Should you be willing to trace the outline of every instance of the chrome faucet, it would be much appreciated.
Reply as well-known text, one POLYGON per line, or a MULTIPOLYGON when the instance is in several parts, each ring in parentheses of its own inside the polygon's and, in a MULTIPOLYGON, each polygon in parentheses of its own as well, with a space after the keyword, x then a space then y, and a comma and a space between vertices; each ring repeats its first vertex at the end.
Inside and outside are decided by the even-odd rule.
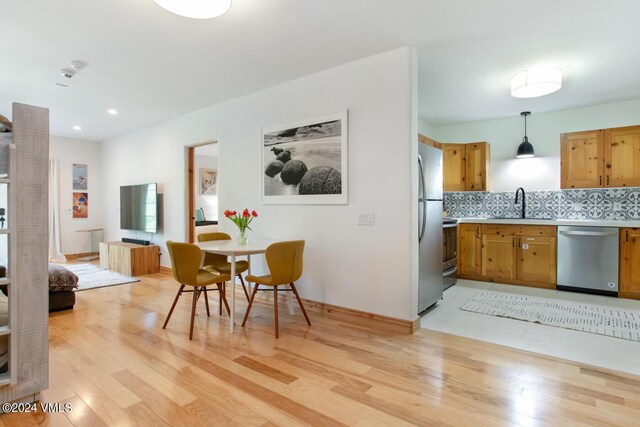
POLYGON ((523 219, 525 218, 525 190, 521 187, 520 187, 516 190, 515 197, 515 204, 517 205, 519 202, 519 197, 520 191, 522 194, 521 215, 520 217, 523 219))

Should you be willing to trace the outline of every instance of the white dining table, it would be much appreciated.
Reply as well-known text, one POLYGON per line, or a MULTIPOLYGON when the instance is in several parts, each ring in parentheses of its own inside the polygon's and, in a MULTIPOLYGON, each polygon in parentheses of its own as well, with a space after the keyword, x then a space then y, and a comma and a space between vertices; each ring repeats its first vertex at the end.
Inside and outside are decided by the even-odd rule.
MULTIPOLYGON (((219 240, 202 242, 196 243, 203 252, 224 255, 230 257, 231 269, 231 285, 230 318, 230 333, 234 333, 235 307, 235 296, 236 260, 237 256, 246 256, 248 263, 248 274, 251 274, 251 255, 253 255, 265 253, 268 246, 277 241, 269 240, 251 239, 244 245, 239 245, 236 240, 219 240)), ((289 311, 291 312, 293 308, 292 303, 289 303, 289 311)), ((251 292, 251 286, 248 291, 251 292)))

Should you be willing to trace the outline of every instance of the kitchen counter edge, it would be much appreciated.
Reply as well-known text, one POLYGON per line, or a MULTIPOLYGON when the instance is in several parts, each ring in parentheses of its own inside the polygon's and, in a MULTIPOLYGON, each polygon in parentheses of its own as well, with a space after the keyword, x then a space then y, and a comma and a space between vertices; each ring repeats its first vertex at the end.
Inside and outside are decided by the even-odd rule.
POLYGON ((524 219, 510 218, 505 219, 487 218, 456 218, 458 223, 491 224, 529 225, 567 226, 579 226, 602 227, 635 228, 640 228, 640 221, 618 221, 596 220, 553 220, 529 218, 524 219))

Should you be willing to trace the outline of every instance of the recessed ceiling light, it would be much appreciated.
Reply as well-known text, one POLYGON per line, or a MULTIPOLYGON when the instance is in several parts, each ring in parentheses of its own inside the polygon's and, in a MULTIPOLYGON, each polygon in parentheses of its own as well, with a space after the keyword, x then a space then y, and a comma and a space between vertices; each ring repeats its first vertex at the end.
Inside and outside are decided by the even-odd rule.
POLYGON ((111 115, 116 115, 118 114, 118 110, 116 109, 112 108, 107 110, 107 113, 111 115))
POLYGON ((227 12, 231 6, 232 0, 210 0, 206 1, 200 0, 153 0, 156 4, 172 13, 189 18, 196 19, 208 19, 220 16, 227 12))
POLYGON ((81 131, 82 129, 82 127, 78 125, 74 125, 76 126, 73 126, 73 130, 77 131, 81 131))
POLYGON ((519 98, 530 98, 542 96, 552 93, 560 89, 562 85, 562 71, 557 68, 537 68, 539 69, 525 70, 516 74, 511 80, 511 96, 519 98))

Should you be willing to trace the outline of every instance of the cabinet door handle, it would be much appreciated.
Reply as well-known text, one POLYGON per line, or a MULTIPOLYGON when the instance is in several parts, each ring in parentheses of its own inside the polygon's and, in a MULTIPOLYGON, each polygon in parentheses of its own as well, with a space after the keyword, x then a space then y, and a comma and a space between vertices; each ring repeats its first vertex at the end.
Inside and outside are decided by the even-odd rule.
POLYGON ((602 186, 602 175, 600 175, 599 178, 599 185, 602 186))
POLYGON ((476 236, 480 236, 480 227, 478 224, 476 227, 476 236))
POLYGON ((514 236, 512 239, 512 247, 516 248, 515 247, 515 240, 516 240, 514 236))
POLYGON ((606 177, 606 184, 608 187, 609 183, 610 177, 608 174, 606 177))
POLYGON ((625 232, 625 237, 627 243, 629 240, 629 232, 627 229, 625 232))

